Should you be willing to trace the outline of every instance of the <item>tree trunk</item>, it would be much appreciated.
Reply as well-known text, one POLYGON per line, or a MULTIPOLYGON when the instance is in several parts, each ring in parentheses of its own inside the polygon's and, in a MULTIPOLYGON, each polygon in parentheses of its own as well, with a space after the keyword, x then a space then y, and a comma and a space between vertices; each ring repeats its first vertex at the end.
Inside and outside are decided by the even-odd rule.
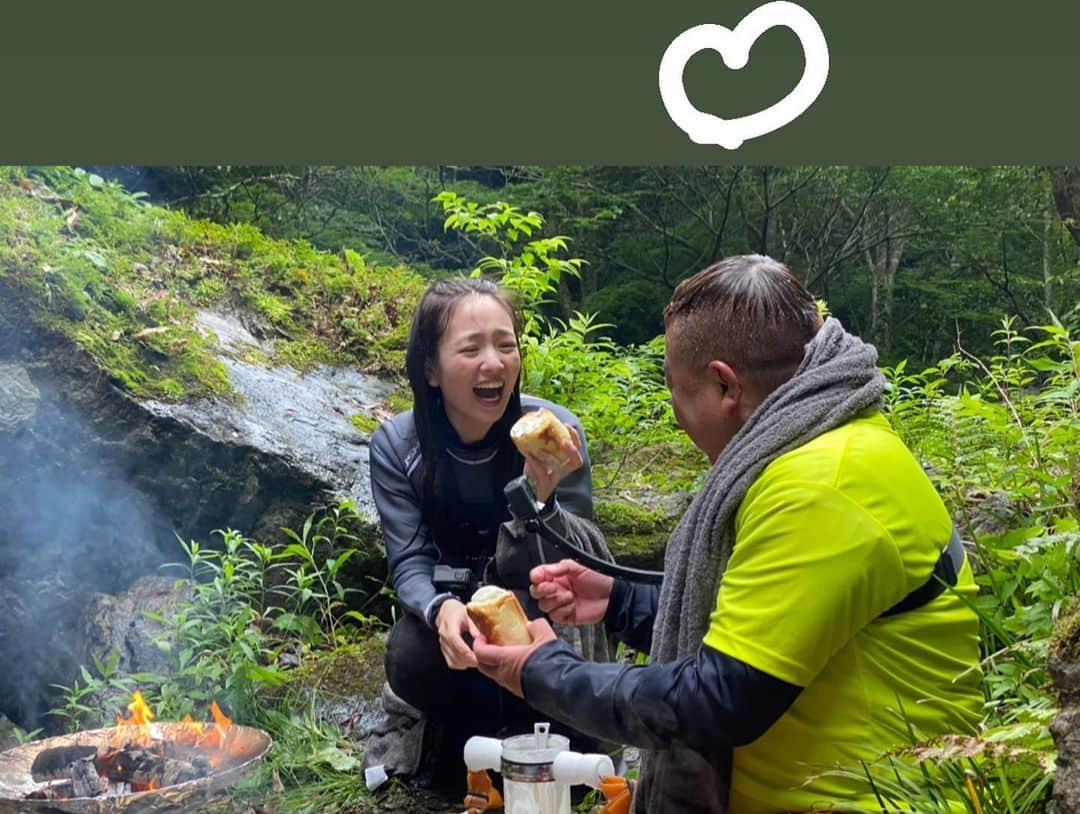
POLYGON ((904 245, 904 238, 899 234, 903 226, 903 215, 892 200, 885 202, 883 217, 879 220, 884 230, 882 234, 870 238, 871 247, 865 253, 871 279, 871 298, 869 320, 869 333, 871 342, 883 353, 891 349, 893 308, 896 276, 904 245))
POLYGON ((1054 199, 1059 213, 1075 242, 1080 246, 1080 166, 1052 167, 1050 173, 1054 199))
POLYGON ((1042 258, 1043 270, 1044 298, 1044 306, 1047 312, 1053 313, 1051 241, 1053 219, 1053 194, 1047 196, 1046 204, 1044 212, 1044 225, 1042 258))

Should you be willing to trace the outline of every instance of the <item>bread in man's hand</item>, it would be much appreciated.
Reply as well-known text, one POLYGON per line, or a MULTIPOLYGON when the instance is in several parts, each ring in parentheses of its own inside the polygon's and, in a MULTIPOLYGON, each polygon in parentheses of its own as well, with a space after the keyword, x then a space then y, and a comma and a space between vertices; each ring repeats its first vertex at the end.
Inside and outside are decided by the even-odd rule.
POLYGON ((516 596, 511 591, 492 585, 488 585, 478 588, 465 608, 470 618, 489 643, 502 646, 511 645, 526 645, 531 643, 532 639, 527 627, 528 620, 516 596))
POLYGON ((511 426, 510 434, 511 439, 523 455, 536 455, 544 453, 554 456, 565 464, 567 455, 563 448, 564 443, 572 441, 569 430, 549 409, 543 407, 526 413, 511 426))

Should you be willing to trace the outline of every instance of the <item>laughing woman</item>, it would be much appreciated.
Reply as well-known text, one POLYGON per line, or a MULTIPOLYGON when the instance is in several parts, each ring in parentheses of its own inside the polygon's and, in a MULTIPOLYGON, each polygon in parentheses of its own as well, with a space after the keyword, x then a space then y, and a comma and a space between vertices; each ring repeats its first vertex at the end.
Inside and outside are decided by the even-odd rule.
MULTIPOLYGON (((521 363, 516 312, 505 293, 493 283, 471 277, 438 281, 425 292, 414 314, 406 357, 407 372, 415 407, 383 423, 370 440, 371 481, 385 541, 391 580, 403 611, 389 637, 385 662, 388 683, 397 695, 442 726, 432 782, 448 792, 463 784, 462 746, 470 734, 496 735, 503 726, 523 728, 540 719, 526 705, 475 670, 476 662, 466 638, 477 633, 463 606, 479 583, 509 581, 494 564, 500 525, 510 518, 502 488, 522 471, 529 476, 550 520, 566 529, 567 513, 591 520, 593 507, 587 448, 579 420, 565 408, 519 393, 521 363), (510 426, 524 413, 545 405, 570 427, 575 443, 564 450, 570 460, 523 458, 509 439, 510 426)), ((522 584, 503 587, 527 589, 527 568, 520 575, 522 584)), ((526 601, 531 617, 539 610, 526 601)))

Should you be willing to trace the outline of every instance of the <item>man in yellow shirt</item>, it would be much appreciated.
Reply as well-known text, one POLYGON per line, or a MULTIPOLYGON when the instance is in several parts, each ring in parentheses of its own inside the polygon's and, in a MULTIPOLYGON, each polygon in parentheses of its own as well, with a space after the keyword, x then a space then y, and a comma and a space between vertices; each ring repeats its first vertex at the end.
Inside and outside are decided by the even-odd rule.
POLYGON ((599 575, 570 560, 534 569, 532 592, 553 621, 582 624, 604 620, 609 630, 652 656, 648 666, 585 663, 555 637, 546 621, 531 622, 532 646, 497 648, 480 639, 473 645, 480 669, 549 715, 592 735, 645 748, 635 811, 651 814, 709 812, 764 814, 865 808, 880 810, 872 796, 826 770, 841 764, 852 768, 902 743, 904 719, 925 735, 974 731, 981 709, 977 618, 964 601, 976 594, 971 572, 944 506, 925 474, 879 412, 883 381, 873 348, 844 331, 836 319, 821 320, 812 296, 782 263, 757 255, 728 258, 681 283, 665 311, 667 380, 677 421, 712 463, 708 479, 670 538, 660 589, 599 575))

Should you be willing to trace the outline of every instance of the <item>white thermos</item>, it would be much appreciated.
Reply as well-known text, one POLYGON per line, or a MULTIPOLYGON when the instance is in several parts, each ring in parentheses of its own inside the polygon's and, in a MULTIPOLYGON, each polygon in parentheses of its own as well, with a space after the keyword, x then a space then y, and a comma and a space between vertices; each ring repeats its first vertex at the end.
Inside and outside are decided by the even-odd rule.
POLYGON ((598 789, 601 778, 615 774, 611 757, 601 754, 583 754, 569 751, 569 740, 564 736, 550 733, 549 723, 536 723, 533 733, 514 736, 504 740, 482 737, 471 737, 464 748, 464 760, 469 771, 498 770, 503 776, 503 794, 506 814, 571 814, 570 786, 582 784, 598 789))

